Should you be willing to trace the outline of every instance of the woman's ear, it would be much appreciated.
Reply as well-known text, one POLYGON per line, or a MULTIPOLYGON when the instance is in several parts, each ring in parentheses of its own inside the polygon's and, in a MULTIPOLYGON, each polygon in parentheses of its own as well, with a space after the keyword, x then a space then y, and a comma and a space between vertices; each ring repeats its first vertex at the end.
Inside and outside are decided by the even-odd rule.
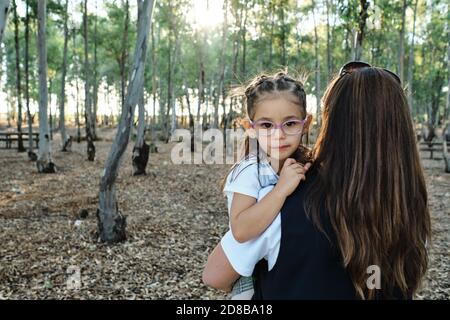
POLYGON ((252 126, 251 121, 248 119, 242 119, 241 122, 241 124, 244 128, 247 134, 250 138, 255 139, 256 137, 256 133, 252 126))

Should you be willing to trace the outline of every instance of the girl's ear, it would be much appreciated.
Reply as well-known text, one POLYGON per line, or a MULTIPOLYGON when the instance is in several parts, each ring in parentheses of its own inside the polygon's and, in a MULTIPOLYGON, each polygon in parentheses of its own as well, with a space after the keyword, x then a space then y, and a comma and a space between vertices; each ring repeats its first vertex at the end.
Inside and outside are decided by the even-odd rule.
POLYGON ((244 128, 247 134, 250 138, 255 139, 256 137, 256 133, 251 124, 251 121, 248 119, 242 119, 241 122, 241 124, 244 128))
POLYGON ((303 127, 303 132, 301 133, 305 134, 309 132, 309 128, 312 122, 313 118, 314 117, 310 114, 307 114, 306 119, 306 121, 303 127))

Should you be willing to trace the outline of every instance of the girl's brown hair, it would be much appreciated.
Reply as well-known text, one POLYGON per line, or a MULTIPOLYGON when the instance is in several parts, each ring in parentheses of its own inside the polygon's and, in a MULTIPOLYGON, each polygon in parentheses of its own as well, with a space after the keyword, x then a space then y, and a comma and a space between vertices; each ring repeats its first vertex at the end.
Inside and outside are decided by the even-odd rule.
POLYGON ((323 231, 320 219, 320 208, 326 207, 339 247, 346 268, 360 297, 364 299, 385 298, 393 297, 399 289, 404 297, 411 297, 418 288, 427 268, 427 258, 426 243, 430 236, 430 216, 427 204, 427 190, 418 152, 411 118, 405 95, 400 84, 385 70, 372 67, 361 69, 334 79, 329 86, 323 98, 323 123, 317 142, 312 151, 314 166, 318 168, 318 177, 311 185, 305 207, 313 222, 323 231), (380 266, 381 273, 381 291, 371 290, 367 287, 367 268, 372 265, 380 266))
MULTIPOLYGON (((251 120, 253 120, 256 110, 257 103, 269 95, 278 94, 287 94, 291 98, 291 102, 297 104, 306 117, 306 95, 302 81, 296 79, 288 75, 287 72, 279 72, 272 75, 263 74, 256 77, 247 85, 233 90, 233 96, 243 96, 243 102, 245 106, 246 116, 251 120)), ((252 146, 256 146, 256 150, 255 155, 257 159, 258 169, 259 171, 260 155, 260 147, 257 140, 252 138, 246 132, 241 146, 242 150, 242 158, 235 163, 221 182, 222 191, 226 181, 226 178, 241 161, 248 158, 252 153, 252 146)), ((309 151, 306 147, 300 146, 293 156, 298 162, 307 163, 310 159, 309 151)))

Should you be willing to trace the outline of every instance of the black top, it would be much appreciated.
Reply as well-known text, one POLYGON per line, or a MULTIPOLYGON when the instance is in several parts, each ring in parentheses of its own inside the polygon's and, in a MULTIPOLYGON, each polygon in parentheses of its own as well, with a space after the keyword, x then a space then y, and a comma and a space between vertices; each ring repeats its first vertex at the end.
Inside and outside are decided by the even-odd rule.
POLYGON ((350 278, 343 265, 336 238, 324 205, 320 213, 322 225, 329 239, 319 230, 313 224, 306 214, 304 207, 304 201, 310 185, 317 177, 317 171, 310 169, 306 181, 302 182, 299 186, 286 200, 281 210, 281 236, 280 249, 276 263, 271 271, 267 271, 267 262, 263 259, 256 265, 254 273, 255 283, 255 294, 253 299, 273 300, 278 299, 314 299, 327 300, 358 299, 355 289, 350 278))

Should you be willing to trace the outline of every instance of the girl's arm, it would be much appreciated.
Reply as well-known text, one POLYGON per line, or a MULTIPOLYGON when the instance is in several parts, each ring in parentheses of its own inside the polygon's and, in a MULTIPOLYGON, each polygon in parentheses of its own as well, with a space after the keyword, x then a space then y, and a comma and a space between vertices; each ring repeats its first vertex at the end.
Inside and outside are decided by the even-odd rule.
POLYGON ((280 211, 286 198, 282 193, 278 192, 276 187, 258 202, 252 197, 238 193, 234 193, 231 209, 231 221, 230 219, 231 228, 234 238, 240 243, 248 241, 256 237, 264 231, 269 226, 280 211))
POLYGON ((311 164, 307 164, 303 167, 293 159, 287 159, 280 174, 280 180, 271 192, 258 202, 252 197, 237 193, 234 194, 231 208, 231 217, 230 222, 233 235, 236 240, 241 243, 251 240, 261 234, 273 221, 280 211, 286 199, 297 187, 301 180, 305 180, 305 174, 311 164))
POLYGON ((230 292, 234 283, 240 276, 233 268, 230 263, 225 254, 220 243, 215 247, 215 248, 208 258, 207 262, 203 271, 202 279, 205 284, 216 289, 221 290, 226 292, 230 292))

